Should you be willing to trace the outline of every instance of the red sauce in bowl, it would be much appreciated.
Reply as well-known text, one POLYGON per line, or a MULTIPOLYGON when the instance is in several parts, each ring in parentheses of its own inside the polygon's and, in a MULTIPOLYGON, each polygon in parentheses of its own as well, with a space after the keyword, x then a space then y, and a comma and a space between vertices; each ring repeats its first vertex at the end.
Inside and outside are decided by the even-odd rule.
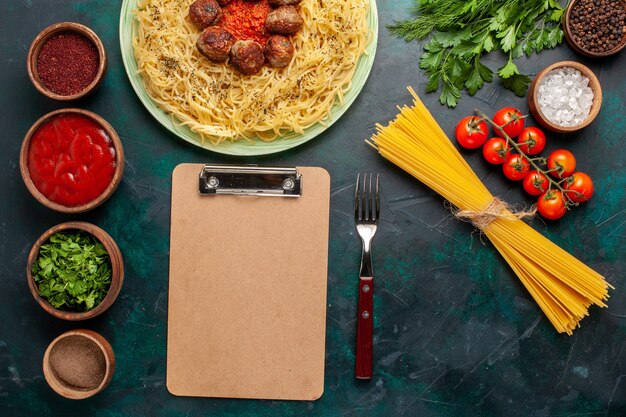
POLYGON ((223 16, 218 25, 229 32, 239 40, 253 40, 259 42, 263 47, 267 42, 269 35, 265 28, 266 19, 269 13, 272 10, 268 0, 252 1, 254 0, 233 0, 222 8, 223 16))
POLYGON ((116 152, 111 139, 102 127, 90 118, 77 114, 64 114, 50 120, 37 129, 30 141, 28 152, 28 170, 34 185, 46 198, 58 204, 68 207, 84 205, 94 200, 102 194, 112 181, 116 166, 116 152))

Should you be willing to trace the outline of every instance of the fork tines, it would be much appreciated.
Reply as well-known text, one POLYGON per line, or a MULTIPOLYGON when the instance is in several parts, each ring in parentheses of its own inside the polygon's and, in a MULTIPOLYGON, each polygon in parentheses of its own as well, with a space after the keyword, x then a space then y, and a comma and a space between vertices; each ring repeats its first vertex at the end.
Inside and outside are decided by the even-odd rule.
POLYGON ((356 183, 354 203, 355 217, 355 221, 377 222, 380 214, 379 179, 378 173, 376 177, 375 190, 372 189, 373 174, 364 173, 362 184, 361 183, 361 174, 358 174, 356 183))

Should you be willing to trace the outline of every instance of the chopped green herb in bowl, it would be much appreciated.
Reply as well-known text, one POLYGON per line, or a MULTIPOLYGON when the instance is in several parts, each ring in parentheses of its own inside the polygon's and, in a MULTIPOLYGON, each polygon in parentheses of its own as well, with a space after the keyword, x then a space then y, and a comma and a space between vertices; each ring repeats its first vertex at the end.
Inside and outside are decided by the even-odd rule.
POLYGON ((112 270, 110 257, 105 247, 97 238, 85 231, 76 229, 62 231, 52 234, 46 242, 41 245, 37 257, 32 265, 32 276, 38 287, 39 295, 46 300, 55 308, 59 310, 85 312, 93 309, 103 301, 110 288, 112 276, 112 270))

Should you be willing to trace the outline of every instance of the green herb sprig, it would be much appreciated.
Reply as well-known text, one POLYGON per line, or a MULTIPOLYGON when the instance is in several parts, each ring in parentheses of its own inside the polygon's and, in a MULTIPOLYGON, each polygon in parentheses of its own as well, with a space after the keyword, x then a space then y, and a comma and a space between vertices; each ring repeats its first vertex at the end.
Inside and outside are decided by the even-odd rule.
POLYGON ((531 81, 529 75, 521 74, 514 60, 524 55, 528 56, 556 46, 562 42, 563 33, 559 25, 565 10, 556 0, 417 0, 413 10, 414 18, 388 26, 391 33, 408 41, 421 40, 433 33, 420 59, 420 68, 426 71, 428 79, 426 92, 436 92, 441 87, 440 103, 455 108, 464 88, 472 96, 486 83, 493 81, 493 71, 480 61, 483 54, 499 50, 508 57, 507 62, 496 71, 504 87, 511 90, 518 96, 524 96, 531 81))
POLYGON ((108 291, 112 275, 110 258, 104 246, 93 236, 87 232, 76 230, 55 233, 40 248, 38 257, 33 264, 32 271, 33 276, 38 285, 40 296, 49 301, 55 308, 73 311, 89 311, 102 302, 108 291))

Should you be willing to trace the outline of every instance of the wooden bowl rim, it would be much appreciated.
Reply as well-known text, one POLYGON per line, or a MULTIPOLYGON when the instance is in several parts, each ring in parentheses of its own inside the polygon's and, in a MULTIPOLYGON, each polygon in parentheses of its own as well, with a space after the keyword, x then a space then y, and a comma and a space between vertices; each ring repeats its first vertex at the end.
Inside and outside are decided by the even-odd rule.
POLYGON ((576 61, 560 61, 550 65, 539 72, 535 77, 529 97, 536 112, 536 117, 540 118, 544 125, 553 131, 561 133, 570 133, 581 130, 590 124, 597 116, 600 110, 602 102, 602 92, 601 85, 597 77, 590 68, 576 61), (573 126, 561 126, 552 122, 544 115, 538 102, 537 91, 540 83, 547 73, 555 69, 564 67, 570 67, 579 70, 583 75, 589 79, 589 85, 594 94, 593 102, 588 117, 580 124, 573 126))
POLYGON ((68 108, 53 111, 39 118, 31 127, 26 134, 23 140, 20 152, 20 170, 22 178, 27 188, 34 198, 47 207, 53 210, 64 213, 80 213, 88 211, 97 207, 109 199, 119 185, 123 176, 124 166, 124 152, 122 143, 116 131, 107 121, 97 114, 90 111, 76 108, 68 108), (40 192, 34 184, 30 176, 28 165, 28 152, 31 139, 37 130, 45 123, 55 117, 64 114, 79 114, 86 117, 99 124, 106 132, 113 143, 116 153, 116 167, 112 180, 105 190, 95 199, 83 205, 70 207, 59 204, 50 200, 40 192))
POLYGON ((77 221, 75 222, 65 222, 52 227, 42 234, 33 245, 28 257, 26 271, 28 285, 31 293, 37 303, 48 313, 58 318, 70 321, 80 321, 89 319, 97 316, 108 310, 117 298, 123 284, 124 276, 124 270, 123 259, 119 248, 111 236, 105 231, 99 227, 90 223, 77 221), (38 256, 40 247, 44 243, 54 234, 58 232, 79 229, 91 234, 103 244, 109 255, 112 270, 111 281, 108 292, 100 304, 88 311, 84 312, 77 312, 62 310, 56 308, 46 300, 39 295, 38 286, 32 274, 32 266, 38 256))
MULTIPOLYGON (((615 48, 608 51, 600 52, 594 52, 586 49, 573 39, 570 24, 570 18, 572 9, 575 4, 581 0, 572 0, 566 10, 563 20, 563 27, 567 43, 577 52, 585 56, 593 58, 601 58, 611 56, 616 54, 623 50, 626 46, 626 32, 623 33, 622 39, 615 48)), ((620 0, 623 6, 626 11, 626 0, 620 0)))
POLYGON ((36 89, 44 95, 52 99, 59 101, 69 101, 79 99, 89 94, 95 90, 103 80, 107 65, 107 57, 104 45, 95 32, 87 26, 74 22, 61 22, 49 26, 40 32, 32 42, 27 55, 27 69, 29 77, 36 89), (98 71, 94 79, 84 90, 72 95, 61 95, 53 92, 46 87, 41 81, 38 74, 36 62, 42 45, 53 35, 64 31, 72 31, 87 37, 95 46, 98 52, 99 60, 98 71))
POLYGON ((51 388, 60 395, 69 399, 79 400, 88 398, 100 392, 107 387, 111 380, 115 369, 115 356, 111 345, 103 336, 96 332, 85 329, 78 329, 65 332, 55 338, 47 347, 43 359, 43 371, 46 381, 51 388), (105 359, 105 373, 101 382, 97 387, 90 390, 75 390, 59 381, 54 374, 50 366, 50 354, 55 345, 64 339, 75 336, 86 338, 96 344, 102 353, 105 359))

